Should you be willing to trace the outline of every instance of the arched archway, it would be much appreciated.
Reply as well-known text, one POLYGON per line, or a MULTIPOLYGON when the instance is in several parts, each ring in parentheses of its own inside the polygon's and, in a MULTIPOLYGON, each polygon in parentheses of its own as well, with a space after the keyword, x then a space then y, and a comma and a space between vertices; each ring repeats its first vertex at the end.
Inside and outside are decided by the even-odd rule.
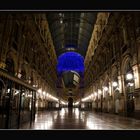
POLYGON ((21 79, 26 80, 26 72, 24 68, 21 70, 21 79))
POLYGON ((126 71, 127 73, 129 69, 130 71, 132 62, 132 57, 130 55, 126 55, 123 59, 121 66, 121 72, 122 74, 126 74, 126 71))
POLYGON ((72 108, 73 106, 73 99, 74 98, 70 97, 68 99, 68 107, 72 108))
POLYGON ((6 64, 5 70, 9 71, 7 72, 13 75, 15 75, 17 71, 18 67, 17 61, 17 57, 16 56, 12 50, 9 50, 6 54, 5 64, 6 64))
POLYGON ((135 107, 134 100, 134 92, 135 88, 134 83, 134 76, 132 66, 132 57, 128 56, 124 59, 123 63, 124 61, 124 64, 122 68, 122 71, 125 76, 124 77, 125 94, 126 96, 126 104, 127 116, 133 116, 134 114, 135 107), (130 77, 127 76, 130 75, 130 77))
POLYGON ((118 75, 118 69, 117 65, 116 65, 112 67, 112 72, 111 76, 112 82, 112 89, 113 93, 114 97, 113 95, 114 101, 114 111, 112 111, 116 114, 119 114, 120 112, 121 101, 119 92, 119 88, 118 75))

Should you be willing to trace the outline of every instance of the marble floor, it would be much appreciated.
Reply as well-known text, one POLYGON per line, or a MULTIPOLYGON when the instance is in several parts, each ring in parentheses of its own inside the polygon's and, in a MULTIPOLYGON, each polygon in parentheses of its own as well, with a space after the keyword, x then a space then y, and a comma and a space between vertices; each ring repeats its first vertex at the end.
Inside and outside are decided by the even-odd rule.
POLYGON ((38 130, 50 130, 59 129, 66 130, 64 129, 77 130, 81 129, 88 130, 140 130, 140 120, 135 119, 126 117, 120 116, 114 114, 102 113, 96 113, 92 111, 81 111, 77 108, 70 109, 66 108, 62 108, 61 110, 57 111, 49 111, 37 112, 35 117, 35 121, 32 124, 28 123, 24 124, 19 128, 23 130, 27 129, 38 130))

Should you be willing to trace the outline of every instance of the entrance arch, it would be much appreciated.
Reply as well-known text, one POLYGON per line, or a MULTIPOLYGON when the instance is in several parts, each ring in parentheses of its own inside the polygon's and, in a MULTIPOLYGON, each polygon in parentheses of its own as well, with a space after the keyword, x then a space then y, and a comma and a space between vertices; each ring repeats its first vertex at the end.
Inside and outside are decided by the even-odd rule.
POLYGON ((134 116, 135 107, 134 100, 134 91, 135 87, 134 82, 134 78, 129 78, 131 79, 127 78, 128 73, 129 74, 133 76, 131 77, 134 77, 134 75, 132 67, 132 57, 129 55, 127 55, 124 59, 122 65, 123 63, 122 72, 125 76, 124 79, 125 92, 126 100, 126 110, 127 116, 132 116, 130 117, 134 116))
POLYGON ((68 99, 68 107, 72 108, 73 106, 73 99, 74 98, 70 97, 68 99))

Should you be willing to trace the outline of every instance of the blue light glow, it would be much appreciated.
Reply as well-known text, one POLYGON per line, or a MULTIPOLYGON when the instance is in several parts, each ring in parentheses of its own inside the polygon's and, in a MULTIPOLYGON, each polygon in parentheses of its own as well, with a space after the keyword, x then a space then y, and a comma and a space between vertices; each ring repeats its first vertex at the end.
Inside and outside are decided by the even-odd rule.
POLYGON ((64 53, 58 57, 57 71, 59 73, 57 74, 61 74, 65 71, 67 71, 71 70, 75 71, 81 75, 83 75, 84 71, 84 59, 79 53, 73 52, 67 52, 65 53, 64 53))

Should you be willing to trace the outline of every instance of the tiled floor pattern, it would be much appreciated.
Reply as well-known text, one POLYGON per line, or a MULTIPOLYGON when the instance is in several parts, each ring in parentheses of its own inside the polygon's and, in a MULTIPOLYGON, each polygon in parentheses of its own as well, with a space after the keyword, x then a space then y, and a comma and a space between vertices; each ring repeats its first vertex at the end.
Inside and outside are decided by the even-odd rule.
POLYGON ((120 116, 114 114, 102 113, 96 113, 92 111, 81 111, 77 108, 70 109, 66 108, 63 108, 59 111, 49 111, 39 112, 36 114, 35 121, 34 121, 31 126, 29 123, 22 125, 20 129, 24 129, 43 130, 64 129, 76 129, 96 130, 133 130, 140 129, 140 120, 138 120, 131 118, 120 116))

